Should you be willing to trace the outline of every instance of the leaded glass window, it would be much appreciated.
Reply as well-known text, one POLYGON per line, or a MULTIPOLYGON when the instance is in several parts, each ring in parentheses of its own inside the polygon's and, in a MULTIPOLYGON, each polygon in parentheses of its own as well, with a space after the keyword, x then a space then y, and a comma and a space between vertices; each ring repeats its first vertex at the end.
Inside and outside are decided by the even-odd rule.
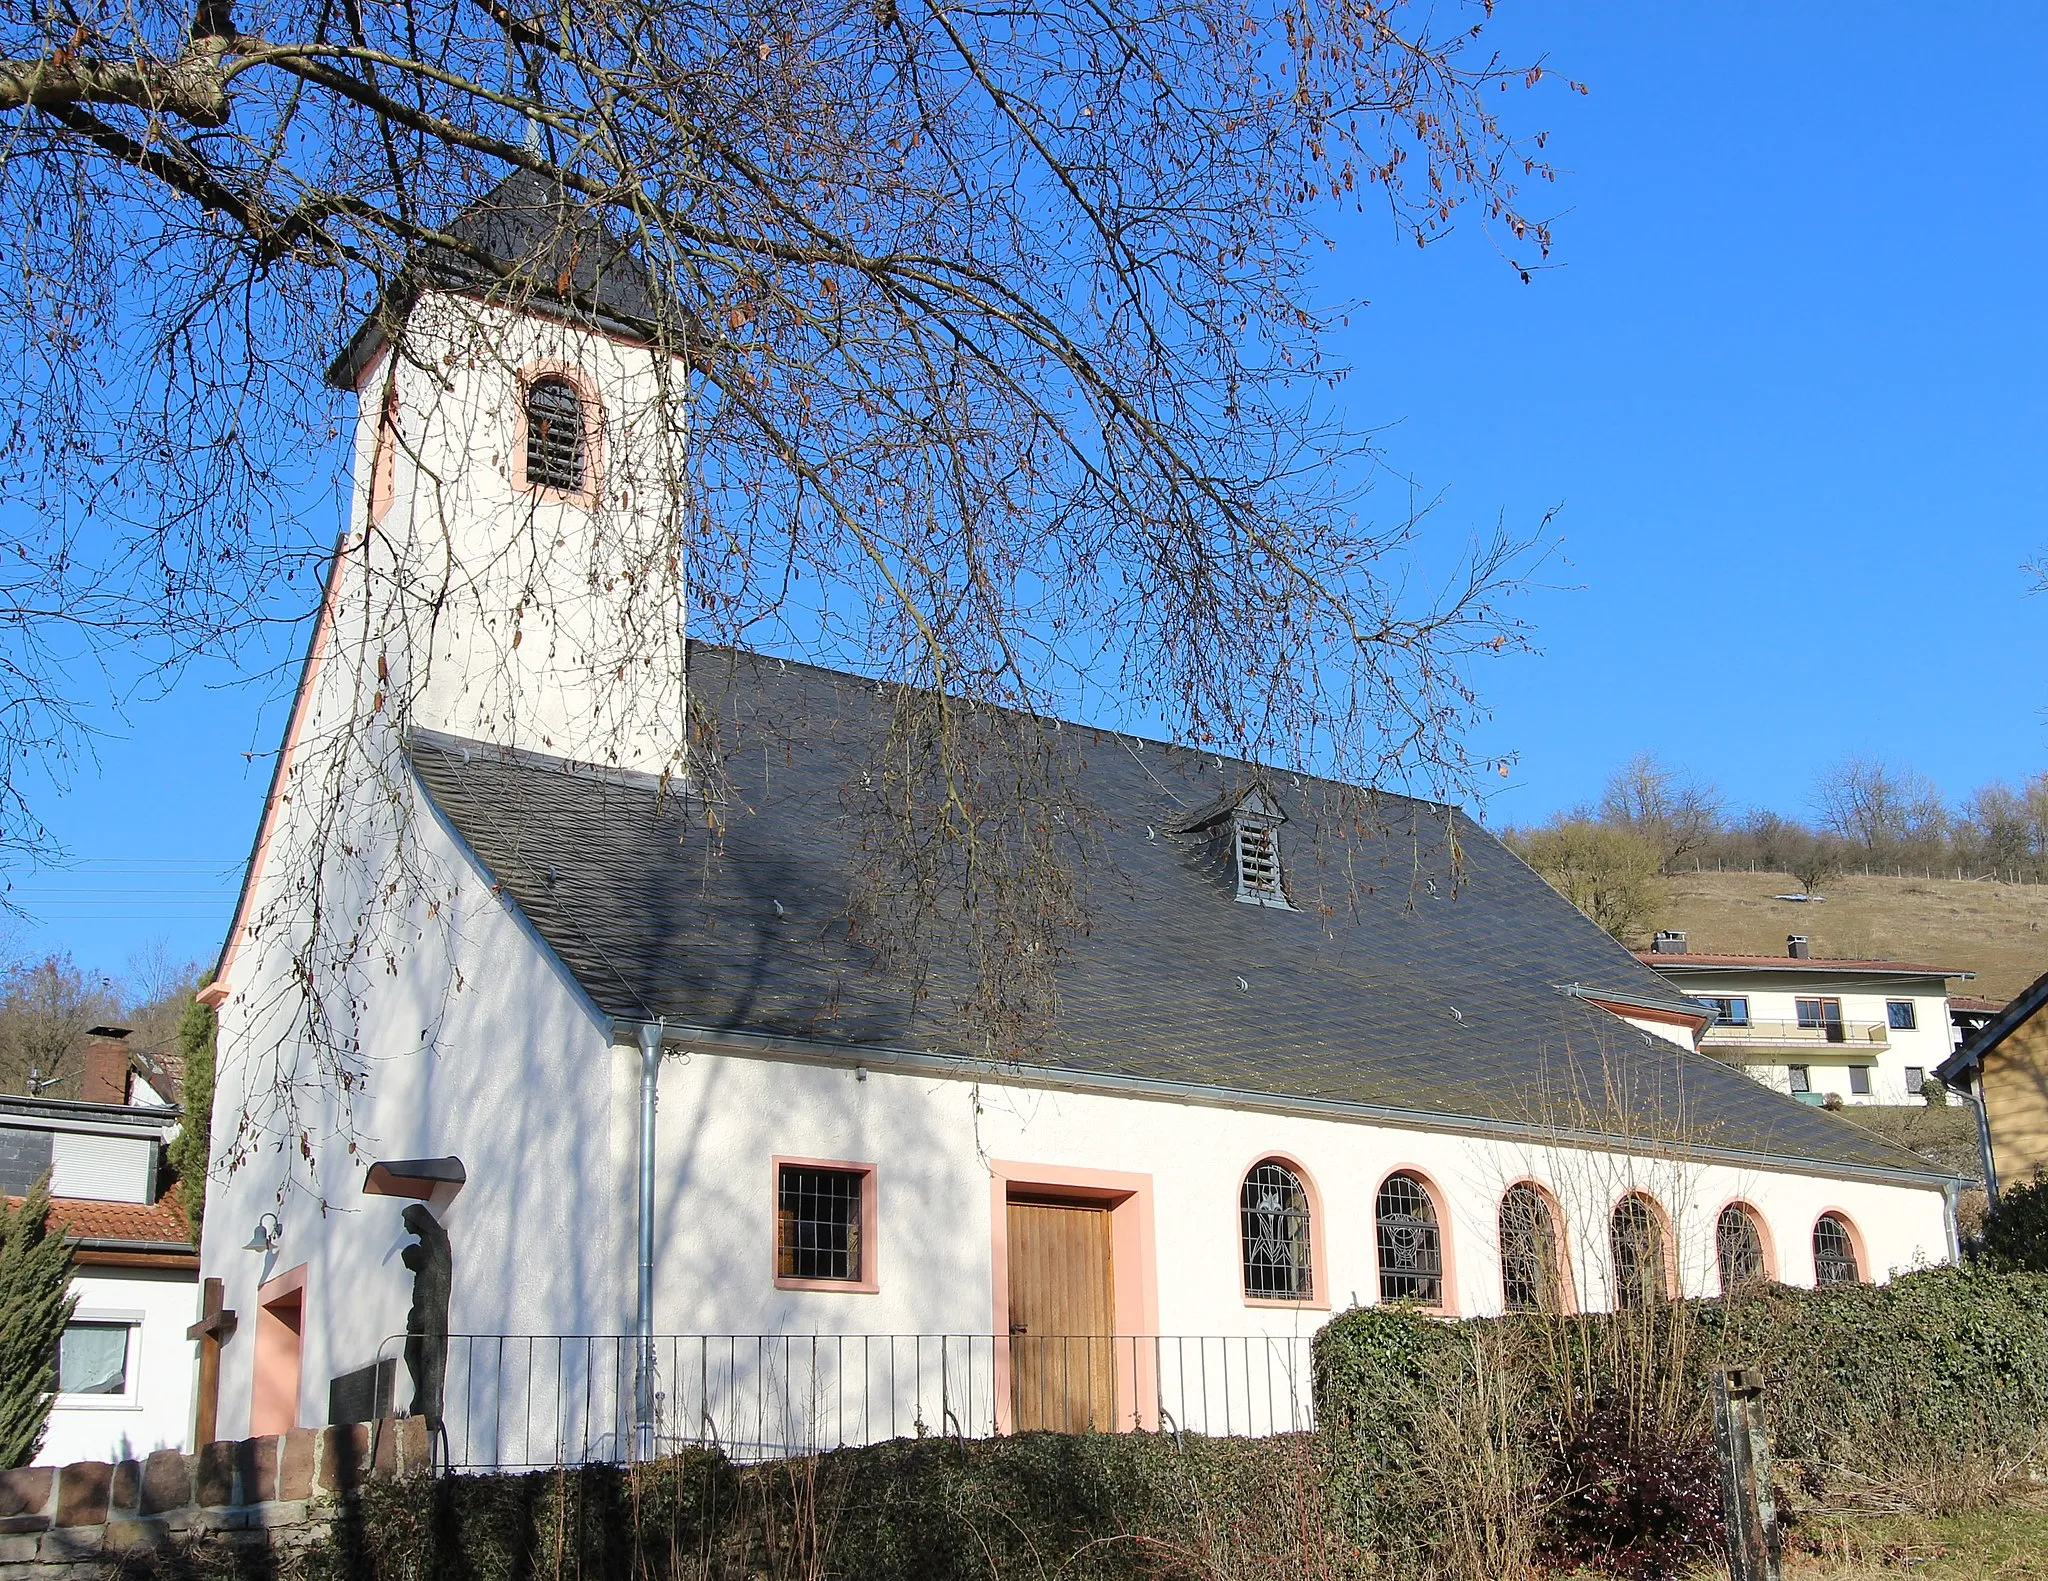
POLYGON ((1616 1305, 1628 1309, 1656 1303, 1666 1295, 1664 1237, 1657 1214, 1649 1202, 1641 1196, 1631 1195, 1616 1205, 1610 1220, 1610 1241, 1616 1305))
POLYGON ((1270 1160, 1258 1164, 1246 1177, 1241 1194, 1241 1233, 1244 1286, 1247 1297, 1286 1300, 1310 1300, 1314 1296, 1311 1249, 1311 1217, 1306 1190, 1298 1177, 1283 1164, 1270 1160))
POLYGON ((570 493, 581 493, 586 486, 587 448, 583 402, 576 388, 564 378, 544 377, 530 384, 526 393, 526 479, 529 486, 555 489, 570 493))
POLYGON ((1837 1214, 1822 1215, 1815 1225, 1812 1237, 1817 1287, 1858 1282, 1860 1275, 1852 1238, 1846 1222, 1837 1214))
POLYGON ((861 1237, 863 1172, 783 1164, 779 1174, 777 1268, 779 1278, 857 1282, 863 1278, 861 1237))
POLYGON ((1550 1207, 1540 1192, 1529 1184, 1517 1184, 1504 1195, 1498 1216, 1504 1305, 1508 1311, 1557 1311, 1562 1309, 1559 1275, 1559 1241, 1550 1207))
POLYGON ((1425 1187, 1413 1176, 1399 1172, 1383 1182, 1375 1202, 1381 1301, 1411 1300, 1434 1306, 1442 1305, 1442 1275, 1441 1236, 1434 1205, 1425 1187))
POLYGON ((1724 1294, 1731 1294, 1741 1287, 1765 1277, 1765 1263, 1761 1235, 1752 1214, 1741 1205, 1732 1203, 1722 1209, 1716 1224, 1716 1251, 1721 1289, 1724 1294))

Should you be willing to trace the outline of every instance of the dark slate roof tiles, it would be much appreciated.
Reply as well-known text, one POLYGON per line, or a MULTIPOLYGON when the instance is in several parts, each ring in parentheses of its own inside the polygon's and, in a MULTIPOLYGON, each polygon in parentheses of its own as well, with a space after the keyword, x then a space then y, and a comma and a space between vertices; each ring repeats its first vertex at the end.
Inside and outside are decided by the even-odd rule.
MULTIPOLYGON (((1800 1160, 1926 1173, 1920 1160, 1755 1083, 1734 1068, 1643 1035, 1560 986, 1690 1009, 1677 991, 1573 909, 1492 836, 1461 813, 1395 796, 1377 796, 1364 832, 1336 833, 1361 793, 1286 772, 1260 776, 1286 810, 1282 866, 1296 911, 1241 904, 1206 835, 1168 832, 1256 771, 1236 761, 1070 725, 1059 734, 1092 811, 1086 930, 1067 942, 1057 970, 1058 1012, 1025 1063, 1290 1099, 1373 1105, 1459 1119, 1649 1137, 1800 1160)), ((872 681, 693 644, 693 700, 715 711, 727 789, 714 839, 700 799, 656 796, 651 783, 422 735, 411 748, 420 780, 482 861, 605 1013, 691 1026, 972 1056, 984 1046, 958 1009, 973 986, 963 966, 935 960, 923 998, 848 933, 861 826, 853 787, 880 763, 891 709, 872 681)))

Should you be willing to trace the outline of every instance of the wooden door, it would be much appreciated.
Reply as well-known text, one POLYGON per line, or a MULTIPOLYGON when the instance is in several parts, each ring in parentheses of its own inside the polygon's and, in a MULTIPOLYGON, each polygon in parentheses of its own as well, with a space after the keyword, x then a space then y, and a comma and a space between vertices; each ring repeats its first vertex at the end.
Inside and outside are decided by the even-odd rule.
POLYGON ((1115 1426, 1114 1312, 1111 1215, 1107 1207, 1071 1203, 1012 1199, 1007 1203, 1011 1380, 1014 1430, 1105 1431, 1115 1426))

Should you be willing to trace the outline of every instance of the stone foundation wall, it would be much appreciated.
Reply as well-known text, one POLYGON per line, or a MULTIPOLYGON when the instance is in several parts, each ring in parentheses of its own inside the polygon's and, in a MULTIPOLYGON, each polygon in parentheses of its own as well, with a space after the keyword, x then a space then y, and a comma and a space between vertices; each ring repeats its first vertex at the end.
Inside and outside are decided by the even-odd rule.
POLYGON ((433 1469, 425 1419, 413 1417, 349 1426, 302 1429, 239 1441, 217 1441, 192 1454, 167 1449, 136 1460, 0 1470, 0 1581, 54 1581, 107 1575, 116 1560, 202 1538, 297 1549, 327 1536, 335 1501, 365 1482, 428 1473, 433 1469))

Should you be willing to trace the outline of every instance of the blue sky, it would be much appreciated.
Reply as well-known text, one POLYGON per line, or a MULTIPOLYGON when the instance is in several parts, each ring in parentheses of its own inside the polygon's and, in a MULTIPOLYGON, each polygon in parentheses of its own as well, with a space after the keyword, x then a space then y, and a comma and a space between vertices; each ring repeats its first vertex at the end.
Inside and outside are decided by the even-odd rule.
MULTIPOLYGON (((1732 803, 1803 812, 1817 773, 1850 752, 1877 754, 1930 773, 1949 795, 2048 768, 2048 597, 2030 597, 2021 563, 2048 548, 2041 489, 2048 399, 2040 85, 2048 67, 2048 7, 1725 4, 1691 7, 1503 0, 1496 31, 1505 49, 1588 82, 1590 94, 1504 94, 1504 109, 1554 132, 1556 265, 1523 286, 1473 225, 1425 253, 1395 242, 1377 214, 1335 220, 1330 289, 1369 299, 1343 336, 1351 419, 1386 428, 1387 466, 1444 498, 1436 528, 1452 535, 1535 523, 1555 505, 1558 547, 1520 607, 1542 652, 1483 665, 1476 680, 1494 713, 1474 747, 1519 760, 1487 809, 1493 822, 1530 820, 1594 794, 1614 764, 1642 749, 1713 778, 1732 803)), ((79 962, 115 973, 155 941, 184 956, 211 957, 225 928, 283 718, 282 687, 201 669, 164 702, 135 708, 45 808, 74 865, 14 880, 36 920, 16 927, 13 950, 69 949, 79 962)))

